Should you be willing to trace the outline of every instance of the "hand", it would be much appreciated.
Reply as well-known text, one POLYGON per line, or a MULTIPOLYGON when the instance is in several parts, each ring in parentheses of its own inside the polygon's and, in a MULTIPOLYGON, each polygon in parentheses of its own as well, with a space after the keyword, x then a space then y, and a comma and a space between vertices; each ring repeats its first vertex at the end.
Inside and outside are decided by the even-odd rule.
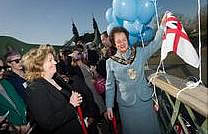
POLYGON ((82 97, 79 93, 72 91, 72 94, 70 98, 70 103, 75 107, 80 106, 80 105, 82 102, 82 97))
POLYGON ((0 116, 0 123, 2 123, 6 118, 2 116, 0 116))
POLYGON ((15 127, 17 130, 19 134, 25 134, 29 131, 30 127, 30 125, 26 124, 28 125, 15 126, 15 127))
POLYGON ((159 104, 154 104, 153 109, 154 107, 154 111, 158 112, 160 107, 159 108, 159 104))
POLYGON ((107 115, 109 120, 112 120, 113 118, 113 113, 112 108, 107 108, 107 115))
POLYGON ((90 69, 92 72, 96 71, 96 66, 90 65, 90 69))
POLYGON ((170 13, 172 12, 166 11, 161 21, 161 24, 160 25, 164 27, 166 26, 166 20, 168 15, 173 13, 170 13))
POLYGON ((105 120, 108 121, 108 112, 107 111, 103 113, 105 120))

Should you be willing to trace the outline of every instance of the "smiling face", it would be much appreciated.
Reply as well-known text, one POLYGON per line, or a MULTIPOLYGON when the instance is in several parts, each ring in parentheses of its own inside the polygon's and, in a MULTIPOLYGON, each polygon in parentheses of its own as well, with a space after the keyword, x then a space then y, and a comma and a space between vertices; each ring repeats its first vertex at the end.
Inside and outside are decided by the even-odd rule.
POLYGON ((43 68, 43 75, 48 78, 52 78, 53 76, 56 72, 56 66, 57 62, 55 61, 54 56, 50 53, 49 53, 44 61, 43 68))
POLYGON ((120 53, 125 53, 128 49, 128 44, 127 35, 126 37, 125 33, 121 32, 117 33, 114 34, 114 39, 115 45, 117 49, 120 53))

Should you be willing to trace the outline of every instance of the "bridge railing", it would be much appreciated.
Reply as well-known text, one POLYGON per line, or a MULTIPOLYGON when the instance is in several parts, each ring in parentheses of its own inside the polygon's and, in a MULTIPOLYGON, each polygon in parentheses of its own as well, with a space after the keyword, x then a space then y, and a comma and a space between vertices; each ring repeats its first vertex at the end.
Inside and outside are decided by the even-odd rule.
POLYGON ((156 86, 156 90, 160 108, 158 112, 160 123, 164 134, 171 134, 175 133, 180 134, 200 134, 207 134, 208 132, 208 88, 204 87, 205 86, 199 85, 198 87, 190 89, 186 88, 188 83, 188 82, 185 81, 181 79, 165 73, 159 73, 156 75, 150 70, 151 71, 147 71, 147 75, 152 84, 156 86))

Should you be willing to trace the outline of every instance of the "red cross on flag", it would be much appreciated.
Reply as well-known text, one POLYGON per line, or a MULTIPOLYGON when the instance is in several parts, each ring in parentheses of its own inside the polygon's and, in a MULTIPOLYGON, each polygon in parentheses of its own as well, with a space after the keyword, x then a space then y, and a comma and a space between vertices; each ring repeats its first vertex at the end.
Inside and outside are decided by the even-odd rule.
POLYGON ((185 61, 185 62, 194 67, 197 68, 199 67, 200 61, 197 53, 190 41, 188 36, 185 31, 181 23, 176 17, 171 15, 172 14, 168 14, 166 22, 166 27, 164 30, 163 40, 162 44, 161 53, 161 61, 163 61, 166 57, 168 53, 169 52, 173 51, 175 53, 185 61))

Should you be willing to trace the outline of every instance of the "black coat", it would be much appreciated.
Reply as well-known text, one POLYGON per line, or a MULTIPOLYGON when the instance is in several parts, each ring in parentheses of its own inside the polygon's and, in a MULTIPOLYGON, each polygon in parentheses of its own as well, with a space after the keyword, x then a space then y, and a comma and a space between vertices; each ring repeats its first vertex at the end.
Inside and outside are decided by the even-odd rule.
POLYGON ((66 83, 58 73, 55 74, 53 78, 56 82, 60 86, 64 89, 60 91, 67 97, 71 96, 71 92, 74 91, 80 93, 83 98, 83 102, 81 103, 81 107, 83 111, 83 116, 85 117, 89 116, 88 117, 98 118, 99 116, 99 109, 94 101, 93 96, 90 90, 86 84, 84 78, 80 69, 81 68, 76 68, 79 70, 75 70, 76 75, 75 73, 71 78, 71 84, 66 83))
POLYGON ((26 102, 27 100, 28 107, 34 119, 41 131, 40 133, 44 133, 44 134, 48 133, 53 134, 65 134, 69 133, 76 134, 80 134, 82 133, 82 129, 78 120, 75 108, 69 103, 65 96, 50 83, 44 79, 40 78, 30 83, 27 89, 27 97, 26 102))

